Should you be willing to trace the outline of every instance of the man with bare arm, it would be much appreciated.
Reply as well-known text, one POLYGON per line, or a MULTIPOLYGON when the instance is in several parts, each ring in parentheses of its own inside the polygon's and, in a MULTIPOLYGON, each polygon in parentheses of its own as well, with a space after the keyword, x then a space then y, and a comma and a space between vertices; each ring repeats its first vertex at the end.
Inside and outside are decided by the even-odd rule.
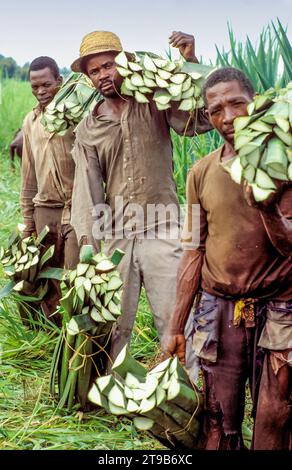
POLYGON ((176 305, 163 342, 166 355, 176 355, 185 363, 185 343, 184 328, 192 305, 196 296, 195 306, 193 341, 194 352, 200 360, 204 381, 206 417, 206 449, 242 449, 243 445, 241 429, 244 413, 246 380, 249 379, 254 407, 255 419, 253 449, 291 449, 292 324, 292 184, 278 181, 278 189, 265 203, 256 204, 248 188, 234 183, 224 168, 224 164, 235 157, 233 120, 237 117, 247 115, 247 106, 255 94, 251 84, 242 71, 232 68, 224 68, 213 72, 204 85, 204 97, 207 113, 211 124, 223 137, 224 145, 195 164, 189 171, 187 182, 187 214, 182 238, 184 249, 178 272, 176 305), (193 221, 193 209, 197 204, 200 208, 200 221, 199 228, 193 221), (192 235, 196 229, 200 229, 200 246, 194 246, 192 235))

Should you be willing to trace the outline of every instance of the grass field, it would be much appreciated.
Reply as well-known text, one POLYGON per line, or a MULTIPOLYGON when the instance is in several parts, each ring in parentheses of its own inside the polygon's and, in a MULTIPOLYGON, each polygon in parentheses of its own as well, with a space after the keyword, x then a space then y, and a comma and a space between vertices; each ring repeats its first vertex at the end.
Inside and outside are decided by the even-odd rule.
MULTIPOLYGON (((68 415, 64 412, 56 413, 55 404, 48 399, 48 381, 51 356, 55 342, 56 334, 54 330, 48 333, 28 330, 19 321, 15 306, 11 301, 3 301, 0 305, 0 357, 1 361, 0 374, 0 449, 142 449, 163 448, 160 444, 146 434, 138 435, 130 421, 107 415, 102 411, 88 413, 83 416, 77 412, 68 415)), ((34 103, 28 83, 9 81, 2 85, 0 112, 0 244, 4 245, 8 235, 21 219, 19 207, 20 168, 18 160, 15 171, 11 170, 8 155, 9 143, 16 129, 20 127, 24 116, 30 110, 34 103)), ((157 353, 158 347, 156 334, 145 296, 142 294, 132 342, 132 353, 138 358, 149 360, 157 353)), ((0 272, 0 284, 4 285, 3 274, 0 272)))
MULTIPOLYGON (((1 361, 0 374, 0 448, 6 450, 35 449, 163 449, 162 445, 145 433, 137 433, 129 420, 107 415, 101 410, 83 414, 77 411, 67 415, 65 411, 56 412, 55 404, 49 399, 48 384, 50 362, 57 332, 53 329, 47 332, 25 329, 19 320, 15 305, 8 299, 0 303, 0 357, 1 361)), ((8 235, 21 219, 19 207, 20 168, 18 161, 14 172, 11 169, 8 156, 8 145, 16 129, 21 126, 22 119, 34 104, 28 84, 11 81, 5 83, 2 89, 2 100, 0 108, 0 245, 4 245, 8 235)), ((139 310, 132 339, 131 350, 135 357, 147 363, 152 362, 158 352, 158 340, 146 299, 143 293, 140 300, 139 310)), ((184 140, 174 136, 174 148, 176 163, 176 179, 182 183, 179 192, 182 201, 184 193, 184 175, 192 161, 218 144, 218 138, 210 133, 204 141, 184 140), (182 168, 178 163, 178 151, 183 155, 182 168)), ((0 284, 4 285, 3 273, 0 272, 0 284)), ((250 422, 249 411, 245 422, 250 422)))
MULTIPOLYGON (((54 329, 46 333, 38 330, 29 330, 23 327, 19 320, 15 305, 9 300, 0 303, 0 449, 10 450, 20 449, 162 449, 161 445, 147 434, 137 433, 129 421, 107 415, 102 411, 96 411, 82 415, 76 411, 71 414, 56 412, 55 405, 48 397, 48 380, 51 357, 57 335, 54 329)), ((283 86, 292 80, 292 48, 285 28, 278 20, 262 30, 256 47, 247 39, 246 44, 238 41, 229 27, 230 48, 227 52, 217 47, 217 63, 226 66, 231 65, 242 69, 251 80, 256 90, 262 91, 272 86, 283 86)), ((15 131, 19 128, 26 113, 32 108, 34 101, 28 83, 12 81, 0 84, 0 246, 5 244, 8 235, 21 219, 19 208, 19 196, 20 180, 19 161, 13 173, 9 163, 9 144, 15 131)), ((185 183, 187 170, 197 158, 204 156, 220 144, 220 138, 216 133, 212 132, 194 139, 182 138, 173 133, 174 161, 174 172, 180 203, 185 202, 185 183)), ((135 357, 148 363, 152 362, 158 351, 158 340, 146 299, 142 293, 137 318, 132 338, 131 350, 135 357)), ((251 403, 248 397, 246 403, 245 424, 251 425, 251 403)), ((0 287, 4 284, 3 274, 0 270, 0 287)))

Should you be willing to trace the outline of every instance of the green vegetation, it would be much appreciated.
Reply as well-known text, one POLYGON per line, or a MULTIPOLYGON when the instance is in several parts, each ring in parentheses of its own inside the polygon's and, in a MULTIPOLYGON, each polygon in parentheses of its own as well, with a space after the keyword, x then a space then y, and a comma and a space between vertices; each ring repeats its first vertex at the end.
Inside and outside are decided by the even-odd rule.
MULTIPOLYGON (((19 179, 10 177, 11 171, 9 171, 9 167, 5 165, 5 161, 8 155, 9 145, 16 130, 21 127, 23 119, 27 113, 35 104, 35 100, 31 93, 29 83, 25 83, 14 80, 3 80, 0 84, 0 149, 1 161, 4 165, 3 171, 8 177, 8 182, 5 178, 6 184, 13 185, 13 187, 18 188, 19 183, 19 179)), ((7 220, 4 217, 3 220, 7 220)), ((2 230, 0 235, 2 235, 2 230)))
POLYGON ((230 51, 220 51, 216 45, 217 53, 217 64, 221 66, 232 66, 241 69, 250 79, 256 91, 262 93, 271 87, 284 88, 292 78, 292 47, 288 37, 287 32, 279 20, 263 29, 256 47, 253 45, 248 37, 245 44, 239 41, 237 41, 231 27, 228 27, 230 46, 230 51))
MULTIPOLYGON (((138 433, 130 422, 125 418, 121 419, 107 414, 102 410, 88 412, 83 415, 76 411, 70 414, 63 410, 57 411, 54 403, 48 398, 50 361, 56 340, 56 328, 52 324, 48 332, 36 328, 29 330, 21 324, 15 304, 11 300, 0 301, 0 362, 0 449, 154 449, 162 448, 161 444, 144 433, 138 433)), ((10 166, 8 155, 9 144, 17 128, 19 128, 25 115, 32 107, 34 103, 28 83, 14 80, 4 80, 1 87, 0 114, 0 245, 4 245, 8 235, 21 219, 19 207, 20 168, 18 162, 13 172, 10 166)), ((237 43, 230 29, 230 52, 218 52, 218 63, 224 65, 233 65, 242 68, 254 81, 255 88, 260 92, 273 85, 281 86, 292 79, 291 68, 291 47, 284 29, 278 24, 265 30, 256 49, 247 40, 246 44, 237 43)), ((221 138, 213 131, 204 135, 192 139, 172 134, 174 154, 174 171, 180 203, 185 201, 185 184, 187 170, 195 161, 221 145, 221 138)), ((157 335, 144 293, 140 301, 138 314, 132 338, 131 352, 135 358, 145 363, 148 367, 155 365, 159 351, 157 335)), ((250 404, 248 400, 245 423, 250 424, 250 404)), ((0 285, 4 285, 3 274, 0 272, 0 285)))
MULTIPOLYGON (((7 79, 12 79, 24 81, 28 81, 29 62, 25 63, 23 66, 19 66, 16 62, 12 57, 6 57, 0 54, 0 77, 7 79)), ((67 75, 70 71, 65 67, 60 70, 62 75, 67 75)))
POLYGON ((27 79, 29 67, 29 63, 24 64, 23 68, 17 64, 15 60, 11 57, 6 57, 0 54, 0 73, 4 78, 9 79, 13 79, 11 78, 17 79, 22 81, 26 81, 27 79))
MULTIPOLYGON (((109 416, 103 411, 92 411, 83 416, 79 413, 56 412, 55 404, 49 399, 49 373, 51 359, 56 340, 56 327, 51 326, 49 333, 39 329, 28 330, 20 322, 16 306, 13 302, 6 300, 0 303, 0 335, 1 339, 0 350, 0 448, 8 450, 15 449, 146 449, 162 448, 160 444, 146 435, 139 435, 131 423, 125 419, 121 421, 117 417, 109 416)), ((34 101, 30 92, 29 84, 11 80, 3 82, 2 91, 2 103, 0 107, 0 214, 0 246, 4 245, 8 236, 15 227, 16 223, 21 221, 19 205, 20 166, 17 160, 15 172, 11 170, 8 155, 9 144, 15 130, 20 127, 24 116, 32 108, 34 101)), ((137 321, 133 335, 132 352, 136 358, 153 358, 158 350, 158 345, 156 333, 146 299, 142 295, 137 321)), ((3 275, 0 271, 0 286, 4 285, 3 275)))

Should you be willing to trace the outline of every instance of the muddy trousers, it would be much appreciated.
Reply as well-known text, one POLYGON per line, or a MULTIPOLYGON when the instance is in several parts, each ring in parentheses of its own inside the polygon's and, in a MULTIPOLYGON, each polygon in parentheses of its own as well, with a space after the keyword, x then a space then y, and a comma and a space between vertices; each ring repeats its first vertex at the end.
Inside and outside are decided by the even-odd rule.
POLYGON ((243 449, 242 426, 245 404, 245 391, 247 380, 252 381, 253 363, 253 352, 255 332, 255 327, 247 328, 243 321, 238 327, 233 325, 234 308, 235 302, 210 295, 204 291, 198 298, 194 319, 194 326, 193 345, 195 352, 200 359, 203 378, 205 401, 205 420, 206 450, 236 450, 243 449))
POLYGON ((234 326, 233 318, 235 301, 222 299, 203 292, 196 307, 194 322, 193 346, 197 355, 201 358, 201 365, 203 372, 205 392, 207 449, 236 450, 243 448, 241 429, 244 414, 246 381, 249 380, 253 404, 253 415, 255 419, 252 448, 256 450, 280 450, 291 449, 291 429, 292 357, 292 312, 288 302, 262 301, 255 304, 255 321, 253 326, 241 321, 240 326, 234 326))
POLYGON ((252 447, 255 450, 292 450, 292 367, 288 364, 284 365, 276 374, 272 366, 271 359, 273 352, 266 351, 261 377, 257 404, 252 447))
POLYGON ((252 448, 256 450, 292 450, 292 300, 287 301, 272 301, 268 302, 265 314, 265 321, 261 336, 257 344, 264 351, 264 358, 262 370, 259 378, 258 395, 255 405, 255 421, 252 448))
MULTIPOLYGON (((73 228, 70 224, 62 224, 61 221, 63 208, 55 208, 35 207, 34 214, 34 218, 37 235, 41 232, 45 225, 49 226, 50 231, 47 235, 44 242, 45 248, 54 244, 55 248, 54 254, 47 264, 48 267, 54 267, 72 269, 77 265, 79 258, 79 248, 75 232, 73 228)), ((61 325, 61 319, 59 315, 54 314, 60 298, 61 294, 59 282, 55 280, 49 280, 49 290, 41 304, 41 307, 46 317, 59 326, 61 325)))
POLYGON ((246 382, 250 376, 251 366, 251 353, 253 342, 253 331, 242 326, 236 328, 229 322, 222 321, 222 335, 219 343, 218 360, 214 365, 208 361, 202 360, 201 363, 203 372, 206 401, 206 414, 208 419, 207 426, 208 439, 206 449, 235 450, 243 449, 243 442, 241 429, 244 416, 245 402, 245 394, 246 382))

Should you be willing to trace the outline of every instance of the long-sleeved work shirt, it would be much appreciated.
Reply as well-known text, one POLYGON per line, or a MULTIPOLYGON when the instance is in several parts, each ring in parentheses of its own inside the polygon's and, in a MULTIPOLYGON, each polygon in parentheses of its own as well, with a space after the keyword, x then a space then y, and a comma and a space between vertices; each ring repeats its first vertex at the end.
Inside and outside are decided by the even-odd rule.
POLYGON ((71 153, 74 140, 74 134, 70 129, 65 136, 52 135, 46 131, 41 123, 42 112, 39 106, 38 106, 26 116, 22 127, 24 139, 23 144, 22 169, 21 197, 20 200, 24 222, 26 226, 26 230, 31 231, 35 230, 33 215, 35 206, 40 206, 54 208, 64 208, 62 215, 62 223, 66 224, 70 223, 70 211, 75 165, 71 153))
POLYGON ((170 134, 171 127, 179 134, 190 136, 210 130, 210 124, 201 111, 191 118, 189 113, 177 111, 177 105, 166 111, 158 111, 153 100, 148 104, 140 104, 130 97, 120 119, 115 120, 111 117, 98 113, 99 103, 91 114, 78 125, 73 153, 76 167, 72 206, 72 217, 71 222, 75 229, 78 239, 89 234, 92 224, 92 207, 105 202, 110 208, 115 229, 120 235, 123 230, 132 231, 136 234, 156 228, 162 220, 177 223, 175 213, 178 208, 178 203, 173 175, 172 144, 170 134), (160 205, 164 208, 171 204, 171 213, 158 216, 153 214, 153 205, 160 205), (138 215, 132 204, 140 206, 138 215), (121 211, 125 216, 121 223, 121 211), (122 197, 122 204, 117 206, 122 197))

